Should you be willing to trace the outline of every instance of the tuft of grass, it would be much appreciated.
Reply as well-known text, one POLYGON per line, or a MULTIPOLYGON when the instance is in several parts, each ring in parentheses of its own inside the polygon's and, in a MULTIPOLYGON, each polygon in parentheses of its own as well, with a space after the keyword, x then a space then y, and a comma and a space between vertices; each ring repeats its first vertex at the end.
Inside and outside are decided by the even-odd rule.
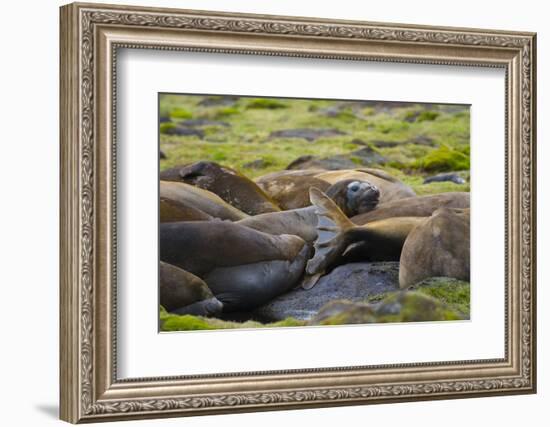
POLYGON ((175 128, 176 126, 176 124, 171 122, 164 122, 160 124, 159 129, 161 134, 165 134, 169 132, 168 131, 175 128))
POLYGON ((247 109, 280 109, 287 108, 286 104, 275 99, 265 98, 256 98, 248 102, 246 106, 247 109))
POLYGON ((216 152, 212 154, 212 160, 219 162, 223 161, 227 159, 227 155, 225 153, 221 152, 216 152))
POLYGON ((435 111, 429 110, 424 110, 426 111, 422 111, 417 117, 416 120, 419 122, 428 121, 432 121, 436 119, 440 116, 440 113, 435 111))
POLYGON ((443 145, 432 151, 422 158, 419 159, 411 165, 414 169, 420 169, 424 171, 433 173, 440 172, 446 172, 464 170, 468 170, 470 167, 470 160, 468 156, 462 152, 445 145, 443 145))
POLYGON ((226 107, 220 109, 216 111, 215 116, 217 118, 224 118, 239 114, 239 109, 235 107, 226 107))
POLYGON ((172 118, 179 119, 189 119, 193 117, 193 114, 189 111, 185 109, 177 107, 172 110, 171 109, 170 115, 172 118))

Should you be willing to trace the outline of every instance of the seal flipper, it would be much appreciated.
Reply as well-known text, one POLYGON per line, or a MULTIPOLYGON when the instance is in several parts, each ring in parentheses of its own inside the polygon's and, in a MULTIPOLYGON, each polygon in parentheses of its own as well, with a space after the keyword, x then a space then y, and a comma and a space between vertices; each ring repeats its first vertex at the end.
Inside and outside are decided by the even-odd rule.
MULTIPOLYGON (((317 278, 344 252, 348 244, 347 231, 356 227, 332 200, 319 189, 312 187, 310 190, 310 199, 315 208, 318 219, 317 230, 317 238, 314 243, 314 256, 308 262, 306 268, 306 273, 311 276, 317 276, 317 278)), ((313 284, 309 280, 306 286, 311 289, 317 280, 312 278, 313 284)))

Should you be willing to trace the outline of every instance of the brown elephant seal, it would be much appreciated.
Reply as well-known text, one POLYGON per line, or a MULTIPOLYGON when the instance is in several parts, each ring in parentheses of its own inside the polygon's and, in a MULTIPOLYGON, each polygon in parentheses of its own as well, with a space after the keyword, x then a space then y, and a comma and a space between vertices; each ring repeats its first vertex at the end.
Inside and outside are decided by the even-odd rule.
POLYGON ((214 219, 212 216, 200 210, 189 205, 182 204, 177 201, 161 197, 159 203, 159 214, 161 223, 167 222, 188 221, 206 221, 214 219))
POLYGON ((404 244, 400 261, 399 282, 401 288, 407 288, 414 285, 424 279, 432 277, 450 277, 466 281, 470 281, 470 209, 456 209, 442 208, 437 210, 410 233, 404 244))
MULTIPOLYGON (((273 213, 267 213, 247 218, 236 223, 270 234, 278 235, 283 234, 292 234, 300 237, 310 244, 317 238, 317 217, 314 206, 273 213)), ((348 217, 364 212, 368 212, 376 207, 379 197, 379 190, 369 182, 353 180, 343 180, 334 184, 327 189, 326 193, 342 211, 348 217)))
POLYGON ((308 288, 312 287, 321 275, 330 267, 335 265, 342 256, 346 256, 371 261, 398 261, 405 241, 410 232, 426 218, 419 217, 400 217, 377 221, 361 226, 352 223, 333 201, 326 194, 313 187, 310 191, 311 200, 315 208, 315 212, 318 218, 317 227, 317 235, 314 245, 314 255, 307 263, 306 272, 309 277, 304 281, 303 287, 308 288))
POLYGON ((292 235, 269 235, 238 224, 225 221, 212 221, 208 222, 180 222, 160 224, 160 259, 185 270, 204 280, 215 296, 223 303, 225 312, 249 310, 265 303, 294 287, 303 274, 304 268, 310 252, 309 247, 302 238, 292 235))
POLYGON ((285 175, 260 183, 260 186, 283 210, 287 210, 303 208, 311 205, 309 198, 309 188, 314 187, 318 188, 322 191, 327 191, 331 184, 313 176, 302 176, 285 175))
POLYGON ((199 210, 212 217, 226 220, 237 221, 248 217, 248 215, 227 203, 214 193, 181 182, 160 181, 160 198, 172 201, 174 206, 178 206, 181 211, 182 208, 199 210))
POLYGON ((452 208, 470 208, 470 193, 466 192, 449 192, 438 194, 414 197, 411 197, 380 204, 373 210, 351 217, 352 222, 361 225, 370 222, 393 217, 430 217, 435 210, 443 207, 452 208))
POLYGON ((212 192, 216 194, 229 204, 250 215, 255 215, 263 213, 280 211, 280 209, 276 204, 258 185, 248 178, 237 171, 228 167, 224 167, 214 162, 201 161, 185 166, 178 166, 164 171, 160 173, 160 179, 167 181, 177 181, 186 183, 212 192))
POLYGON ((160 303, 167 311, 178 314, 190 314, 204 316, 216 316, 222 313, 223 304, 216 298, 203 280, 193 274, 174 266, 161 261, 159 267, 159 289, 160 303))
POLYGON ((381 170, 369 168, 358 169, 327 171, 316 174, 315 177, 333 184, 340 180, 353 179, 367 181, 378 187, 380 191, 380 204, 405 198, 416 196, 416 193, 408 186, 396 178, 381 170))

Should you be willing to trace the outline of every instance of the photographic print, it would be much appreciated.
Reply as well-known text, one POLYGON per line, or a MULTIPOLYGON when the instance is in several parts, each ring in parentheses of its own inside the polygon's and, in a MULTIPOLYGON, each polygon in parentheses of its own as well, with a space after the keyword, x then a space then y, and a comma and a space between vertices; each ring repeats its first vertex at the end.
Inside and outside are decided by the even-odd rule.
POLYGON ((159 287, 160 331, 175 331, 465 320, 470 318, 470 106, 365 100, 305 99, 206 94, 163 94, 159 94, 160 188, 159 194, 160 246, 159 287))

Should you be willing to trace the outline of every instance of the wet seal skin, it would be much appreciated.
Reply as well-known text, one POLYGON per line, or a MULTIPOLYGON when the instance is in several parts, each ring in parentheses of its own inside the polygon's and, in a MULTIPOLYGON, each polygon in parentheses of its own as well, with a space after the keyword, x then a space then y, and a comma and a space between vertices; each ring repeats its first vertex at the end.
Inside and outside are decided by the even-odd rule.
POLYGON ((178 166, 166 170, 160 173, 160 180, 184 182, 209 191, 217 195, 226 202, 249 215, 255 215, 263 213, 281 211, 275 201, 268 196, 256 183, 237 171, 228 167, 222 166, 214 162, 202 161, 188 165, 178 166))
POLYGON ((160 226, 160 259, 196 275, 206 283, 217 299, 222 302, 224 312, 249 310, 265 303, 294 287, 302 276, 310 251, 309 247, 303 239, 294 235, 283 235, 277 236, 263 233, 241 225, 226 221, 169 222, 160 226))

